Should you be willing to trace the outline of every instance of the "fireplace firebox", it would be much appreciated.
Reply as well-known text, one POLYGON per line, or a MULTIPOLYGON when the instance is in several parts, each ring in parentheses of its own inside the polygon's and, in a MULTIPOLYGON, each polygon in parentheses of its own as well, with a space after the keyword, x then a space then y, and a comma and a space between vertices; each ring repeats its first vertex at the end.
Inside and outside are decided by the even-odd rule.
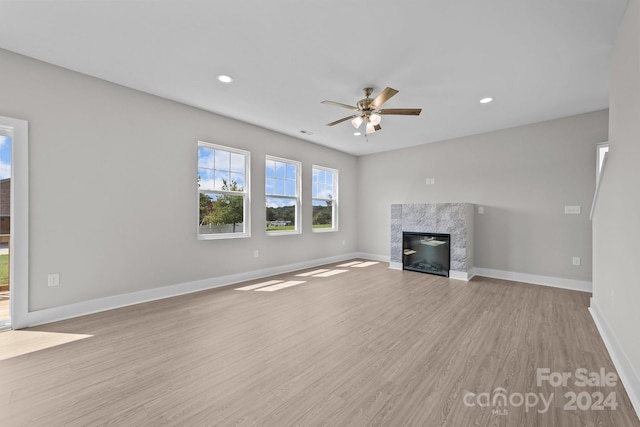
POLYGON ((403 269, 408 270, 449 277, 450 263, 450 234, 431 233, 403 232, 403 269))

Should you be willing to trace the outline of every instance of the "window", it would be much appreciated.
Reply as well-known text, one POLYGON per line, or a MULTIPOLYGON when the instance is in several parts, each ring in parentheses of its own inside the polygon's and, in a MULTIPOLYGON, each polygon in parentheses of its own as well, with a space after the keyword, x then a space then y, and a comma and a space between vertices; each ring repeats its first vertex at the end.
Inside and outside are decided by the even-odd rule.
POLYGON ((249 205, 249 187, 250 153, 245 151, 199 141, 198 146, 198 189, 199 205, 198 238, 203 239, 246 237, 250 236, 249 205))
POLYGON ((283 234, 300 233, 300 188, 301 182, 300 177, 301 163, 296 161, 266 156, 265 178, 266 212, 266 230, 270 235, 283 234))
POLYGON ((605 155, 609 150, 609 144, 607 143, 600 143, 602 144, 597 144, 597 166, 596 179, 596 183, 598 183, 600 178, 600 173, 601 173, 604 161, 605 155))
POLYGON ((313 212, 312 231, 334 231, 338 229, 337 215, 338 195, 338 170, 313 165, 312 180, 312 206, 313 212))

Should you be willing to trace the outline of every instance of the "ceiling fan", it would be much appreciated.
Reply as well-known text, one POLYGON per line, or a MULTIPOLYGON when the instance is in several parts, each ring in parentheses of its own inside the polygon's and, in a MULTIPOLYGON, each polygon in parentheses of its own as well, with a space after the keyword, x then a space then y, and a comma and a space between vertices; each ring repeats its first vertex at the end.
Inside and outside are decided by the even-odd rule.
POLYGON ((358 112, 356 114, 343 118, 327 124, 327 126, 332 126, 351 119, 352 124, 357 130, 364 123, 366 123, 366 129, 365 133, 369 134, 380 130, 381 115, 412 115, 416 116, 421 113, 421 109, 412 108, 410 109, 405 108, 401 109, 381 109, 379 108, 399 91, 388 87, 387 87, 373 99, 369 97, 373 91, 372 87, 362 89, 365 97, 357 102, 356 106, 353 106, 337 102, 325 100, 321 103, 337 106, 358 112))

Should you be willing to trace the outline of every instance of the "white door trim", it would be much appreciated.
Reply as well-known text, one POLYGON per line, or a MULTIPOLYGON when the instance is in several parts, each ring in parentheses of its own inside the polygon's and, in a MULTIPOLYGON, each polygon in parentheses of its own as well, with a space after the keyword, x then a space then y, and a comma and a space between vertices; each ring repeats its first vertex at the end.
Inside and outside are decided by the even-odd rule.
POLYGON ((11 328, 16 329, 27 327, 28 307, 28 262, 29 258, 28 241, 29 226, 28 161, 28 121, 0 116, 0 126, 11 133, 12 141, 11 195, 11 214, 10 269, 11 273, 10 296, 11 328))

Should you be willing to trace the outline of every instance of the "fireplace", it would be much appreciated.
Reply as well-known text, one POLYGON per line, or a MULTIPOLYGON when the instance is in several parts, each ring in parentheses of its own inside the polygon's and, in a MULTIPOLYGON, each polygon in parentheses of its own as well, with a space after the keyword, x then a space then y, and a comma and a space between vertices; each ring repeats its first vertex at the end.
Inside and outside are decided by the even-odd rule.
POLYGON ((403 232, 403 269, 448 277, 449 278, 451 246, 450 242, 451 234, 414 232, 403 232))
MULTIPOLYGON (((393 204, 391 205, 390 240, 390 268, 399 270, 404 269, 406 258, 403 251, 403 233, 446 234, 450 235, 449 244, 449 257, 448 278, 468 281, 473 277, 474 271, 473 246, 474 226, 474 205, 470 203, 456 202, 452 203, 393 204)), ((416 258, 415 254, 409 254, 414 256, 408 259, 416 258)), ((419 252, 416 248, 411 249, 419 252)))

